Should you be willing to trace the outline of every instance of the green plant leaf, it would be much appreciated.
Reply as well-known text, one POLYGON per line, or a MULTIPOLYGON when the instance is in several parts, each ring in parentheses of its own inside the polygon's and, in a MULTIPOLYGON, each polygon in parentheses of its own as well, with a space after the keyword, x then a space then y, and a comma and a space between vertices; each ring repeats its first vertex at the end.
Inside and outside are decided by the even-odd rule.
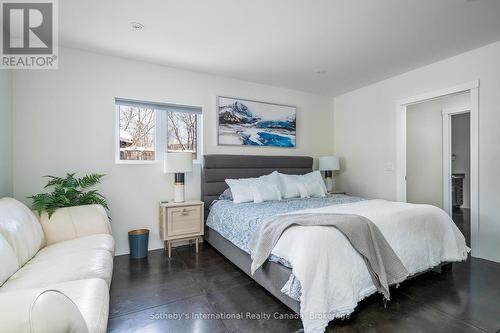
POLYGON ((43 176, 46 178, 50 178, 50 179, 47 184, 44 188, 46 188, 48 187, 62 184, 63 180, 63 178, 53 176, 47 175, 49 176, 43 176))
POLYGON ((100 183, 101 179, 105 174, 93 174, 87 175, 81 178, 76 178, 74 173, 67 173, 64 178, 55 176, 43 176, 49 178, 47 185, 43 188, 53 187, 52 193, 42 193, 27 197, 33 200, 32 208, 40 214, 47 212, 49 219, 56 211, 59 208, 83 205, 97 204, 102 205, 109 213, 109 208, 105 197, 96 190, 84 191, 83 190, 96 185, 100 183))
POLYGON ((99 183, 100 183, 100 179, 106 175, 103 174, 92 174, 88 175, 78 179, 78 183, 81 188, 83 189, 91 187, 99 183))

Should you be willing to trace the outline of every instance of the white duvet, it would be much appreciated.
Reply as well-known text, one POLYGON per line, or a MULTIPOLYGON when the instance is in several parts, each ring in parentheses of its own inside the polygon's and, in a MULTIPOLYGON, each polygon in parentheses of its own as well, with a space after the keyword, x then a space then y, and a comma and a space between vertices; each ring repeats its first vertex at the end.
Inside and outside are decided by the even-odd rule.
MULTIPOLYGON (((353 312, 358 302, 376 291, 364 262, 345 237, 335 228, 324 226, 294 226, 285 231, 271 253, 287 260, 291 264, 294 276, 300 281, 302 292, 300 299, 300 309, 305 333, 324 332, 325 328, 330 320, 346 316, 353 312)), ((381 200, 367 200, 359 202, 335 205, 319 208, 302 210, 292 213, 346 213, 364 216, 376 224, 411 275, 436 266, 443 262, 461 261, 465 260, 470 249, 466 246, 464 237, 450 218, 442 209, 428 205, 419 205, 381 200)))

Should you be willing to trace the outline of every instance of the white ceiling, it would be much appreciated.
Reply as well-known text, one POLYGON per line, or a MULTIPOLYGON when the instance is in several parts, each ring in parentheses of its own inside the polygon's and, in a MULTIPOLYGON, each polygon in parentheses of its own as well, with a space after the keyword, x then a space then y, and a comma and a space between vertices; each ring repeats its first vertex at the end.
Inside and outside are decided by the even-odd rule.
POLYGON ((500 0, 185 0, 60 0, 60 37, 62 46, 71 47, 246 80, 334 96, 424 65, 500 40, 500 0), (131 21, 141 22, 145 27, 142 31, 133 31, 130 26, 131 21), (327 73, 319 75, 314 72, 325 68, 327 73))

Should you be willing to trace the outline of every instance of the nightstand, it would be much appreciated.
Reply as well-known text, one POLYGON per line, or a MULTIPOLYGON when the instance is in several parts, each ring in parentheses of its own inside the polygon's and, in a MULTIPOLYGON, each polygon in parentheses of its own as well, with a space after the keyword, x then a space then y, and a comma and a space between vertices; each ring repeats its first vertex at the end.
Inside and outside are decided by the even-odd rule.
POLYGON ((172 242, 183 240, 195 241, 196 253, 198 253, 198 245, 199 239, 204 233, 204 203, 201 201, 186 201, 182 203, 169 202, 160 204, 160 236, 164 243, 164 248, 168 253, 169 259, 171 256, 171 250, 172 242))

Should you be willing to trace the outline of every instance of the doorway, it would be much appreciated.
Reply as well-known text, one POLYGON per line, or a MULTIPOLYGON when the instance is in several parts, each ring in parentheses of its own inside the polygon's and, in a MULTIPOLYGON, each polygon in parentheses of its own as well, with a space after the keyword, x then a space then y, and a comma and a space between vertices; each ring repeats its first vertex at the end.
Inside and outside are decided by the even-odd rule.
POLYGON ((441 208, 447 212, 466 236, 467 244, 472 247, 472 256, 481 256, 477 251, 479 223, 478 202, 478 106, 479 80, 470 83, 408 98, 397 102, 397 123, 398 127, 397 146, 397 162, 396 169, 398 180, 398 200, 408 202, 431 204, 441 208), (462 160, 463 156, 469 156, 464 165, 462 160))
POLYGON ((443 184, 445 197, 444 203, 447 211, 464 235, 468 246, 470 246, 470 158, 471 154, 470 143, 470 108, 443 109, 443 176, 450 181, 443 184))

